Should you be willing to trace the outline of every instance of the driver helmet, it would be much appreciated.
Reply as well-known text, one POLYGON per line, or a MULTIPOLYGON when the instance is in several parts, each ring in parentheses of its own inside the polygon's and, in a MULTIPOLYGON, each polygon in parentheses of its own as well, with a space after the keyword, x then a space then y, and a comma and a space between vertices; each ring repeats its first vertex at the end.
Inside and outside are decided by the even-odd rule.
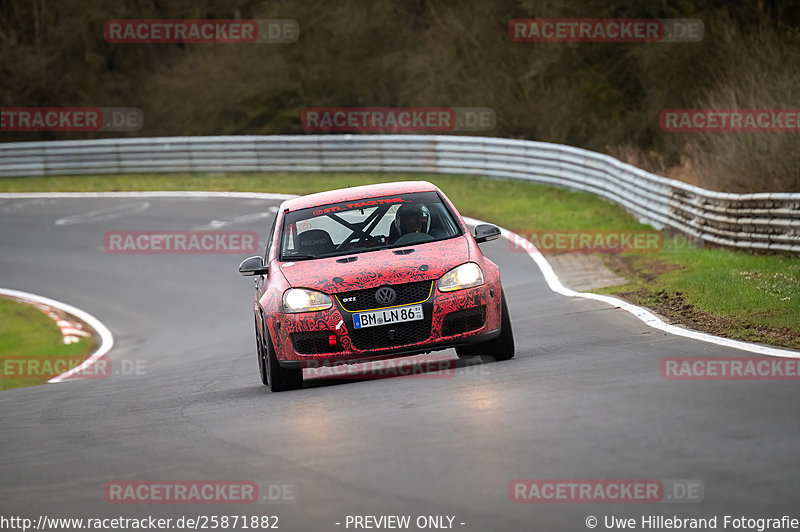
POLYGON ((411 203, 401 205, 396 213, 394 222, 400 236, 411 233, 427 233, 430 227, 430 210, 423 204, 416 204, 411 203))

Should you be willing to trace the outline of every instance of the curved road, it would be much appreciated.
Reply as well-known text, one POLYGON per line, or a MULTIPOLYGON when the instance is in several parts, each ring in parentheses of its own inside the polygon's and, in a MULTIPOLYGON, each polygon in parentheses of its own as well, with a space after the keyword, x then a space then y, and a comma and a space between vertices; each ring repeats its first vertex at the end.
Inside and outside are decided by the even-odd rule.
POLYGON ((256 367, 251 315, 252 281, 236 274, 241 255, 111 255, 103 251, 103 234, 110 230, 187 230, 227 220, 226 229, 257 230, 262 239, 271 219, 263 214, 279 200, 203 198, 164 198, 20 199, 0 199, 0 286, 36 293, 75 305, 99 317, 115 334, 112 364, 138 360, 143 374, 73 381, 0 393, 3 428, 0 434, 0 515, 71 517, 239 515, 278 515, 281 530, 341 530, 348 515, 455 515, 453 527, 465 530, 586 530, 586 516, 609 516, 641 518, 643 514, 685 517, 798 515, 800 480, 800 383, 796 381, 667 381, 660 377, 659 362, 663 356, 747 356, 743 352, 669 335, 650 328, 627 313, 597 302, 553 294, 528 256, 511 252, 504 240, 481 245, 501 267, 517 340, 517 357, 505 363, 459 366, 449 378, 392 378, 357 381, 314 381, 301 391, 273 394, 260 384, 256 367), (516 479, 693 479, 704 483, 704 500, 693 504, 543 504, 511 502, 508 485, 516 479), (104 485, 111 480, 247 480, 293 486, 293 501, 247 505, 113 505, 104 500, 104 485))

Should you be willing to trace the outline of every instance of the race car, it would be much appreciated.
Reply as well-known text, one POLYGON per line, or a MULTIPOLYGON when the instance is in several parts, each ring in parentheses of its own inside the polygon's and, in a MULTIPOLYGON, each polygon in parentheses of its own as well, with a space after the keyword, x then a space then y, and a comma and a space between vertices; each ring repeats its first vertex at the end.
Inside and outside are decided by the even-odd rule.
POLYGON ((455 347, 458 358, 480 357, 497 361, 511 359, 515 353, 513 331, 497 265, 484 256, 477 244, 498 238, 501 233, 497 227, 486 224, 477 225, 473 236, 452 202, 435 185, 421 180, 362 186, 307 195, 283 202, 275 217, 263 256, 246 258, 238 267, 241 275, 256 276, 255 329, 258 365, 262 383, 274 391, 302 388, 304 368, 354 363, 421 354, 455 347))

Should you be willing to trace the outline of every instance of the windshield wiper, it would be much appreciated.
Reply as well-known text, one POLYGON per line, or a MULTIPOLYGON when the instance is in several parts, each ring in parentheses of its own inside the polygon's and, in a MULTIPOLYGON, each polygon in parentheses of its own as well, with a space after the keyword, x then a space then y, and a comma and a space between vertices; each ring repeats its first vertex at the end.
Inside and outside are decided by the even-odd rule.
POLYGON ((365 248, 359 248, 329 253, 322 255, 314 257, 315 258, 323 258, 340 257, 346 255, 357 255, 363 253, 383 250, 388 248, 385 246, 375 246, 377 247, 365 248))
MULTIPOLYGON (((385 250, 392 247, 384 244, 383 246, 379 246, 367 248, 360 248, 316 255, 282 255, 281 261, 286 261, 303 260, 339 257, 346 255, 355 255, 363 253, 385 250)), ((408 244, 405 246, 410 246, 415 244, 408 244)))

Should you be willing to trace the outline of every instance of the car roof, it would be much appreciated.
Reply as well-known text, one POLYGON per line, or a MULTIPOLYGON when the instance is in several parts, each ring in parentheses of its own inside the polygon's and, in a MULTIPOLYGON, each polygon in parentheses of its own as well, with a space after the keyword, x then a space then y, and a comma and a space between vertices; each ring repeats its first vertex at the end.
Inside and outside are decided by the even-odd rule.
POLYGON ((440 191, 437 187, 428 181, 401 181, 346 188, 311 194, 285 201, 280 208, 284 211, 294 211, 302 209, 343 202, 396 194, 406 193, 440 191))

